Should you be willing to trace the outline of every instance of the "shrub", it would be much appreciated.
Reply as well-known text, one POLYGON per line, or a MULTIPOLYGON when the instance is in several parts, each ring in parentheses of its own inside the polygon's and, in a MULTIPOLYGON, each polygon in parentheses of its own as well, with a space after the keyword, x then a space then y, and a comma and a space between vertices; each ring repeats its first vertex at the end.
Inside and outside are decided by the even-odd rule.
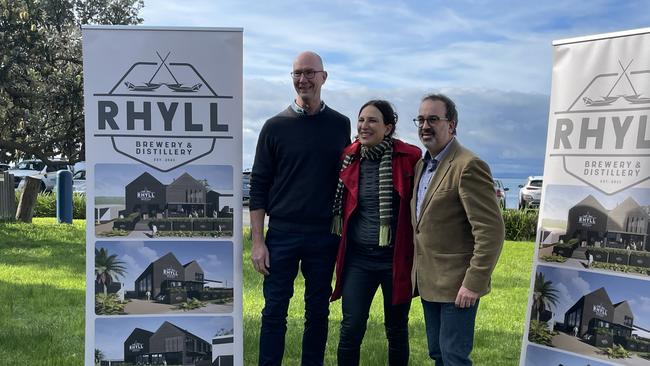
POLYGON ((567 261, 567 258, 557 255, 554 254, 550 255, 546 255, 541 257, 541 259, 547 262, 554 262, 563 263, 567 261))
POLYGON ((100 293, 95 296, 95 313, 98 315, 115 315, 124 314, 124 307, 126 303, 119 300, 116 294, 106 294, 100 293))
POLYGON ((609 347, 603 352, 609 357, 607 358, 621 359, 626 358, 630 358, 631 356, 629 351, 625 350, 623 346, 621 345, 614 344, 613 347, 609 347))
POLYGON ((538 219, 538 210, 513 210, 511 209, 503 211, 503 215, 505 226, 505 234, 506 240, 521 241, 529 241, 535 239, 538 219))
MULTIPOLYGON (((33 214, 33 217, 56 217, 56 195, 50 192, 43 192, 38 194, 33 214)), ((83 194, 73 193, 73 219, 86 219, 86 196, 83 194)), ((15 192, 16 208, 19 202, 21 193, 19 190, 15 192)))
POLYGON ((188 311, 193 309, 197 309, 203 307, 207 305, 207 303, 199 300, 195 298, 191 298, 186 301, 175 306, 179 309, 184 311, 188 311))
POLYGON ((549 330, 545 322, 540 322, 536 320, 531 320, 528 337, 529 341, 539 344, 545 345, 553 348, 552 340, 553 332, 549 330))

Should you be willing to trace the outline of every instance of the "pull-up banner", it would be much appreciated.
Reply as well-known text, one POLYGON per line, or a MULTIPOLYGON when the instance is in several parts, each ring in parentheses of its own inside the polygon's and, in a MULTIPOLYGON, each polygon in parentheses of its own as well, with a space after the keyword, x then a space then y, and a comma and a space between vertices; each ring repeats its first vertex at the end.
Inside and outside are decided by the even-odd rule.
POLYGON ((564 40, 554 42, 554 59, 543 189, 528 307, 528 312, 520 365, 553 366, 650 365, 650 28, 564 40))
POLYGON ((243 365, 242 278, 242 188, 242 29, 86 26, 82 28, 83 40, 87 197, 86 271, 87 275, 85 365, 243 365))

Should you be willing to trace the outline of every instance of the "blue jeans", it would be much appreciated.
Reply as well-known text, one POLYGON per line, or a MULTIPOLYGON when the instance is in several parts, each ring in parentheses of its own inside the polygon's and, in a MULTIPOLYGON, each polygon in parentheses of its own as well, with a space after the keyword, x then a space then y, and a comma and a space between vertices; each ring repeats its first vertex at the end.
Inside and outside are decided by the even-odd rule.
POLYGON ((386 335, 388 342, 388 366, 407 366, 409 358, 408 327, 408 316, 410 308, 410 301, 404 304, 392 305, 392 268, 374 270, 363 265, 355 263, 354 257, 348 256, 343 276, 342 301, 342 308, 343 318, 341 323, 340 338, 337 353, 338 366, 359 366, 360 349, 366 330, 370 307, 378 287, 381 287, 384 301, 384 322, 386 335))
POLYGON ((478 302, 473 306, 469 308, 457 308, 454 303, 447 303, 429 302, 422 299, 429 353, 430 358, 435 360, 435 366, 471 366, 472 362, 470 356, 473 346, 473 341, 475 320, 478 307, 478 302))
POLYGON ((266 238, 266 244, 269 251, 270 263, 269 274, 264 278, 263 289, 265 304, 262 314, 262 320, 260 336, 259 365, 281 365, 285 346, 286 320, 289 303, 293 293, 294 281, 300 268, 305 280, 305 321, 302 342, 301 366, 323 365, 324 354, 328 331, 329 299, 332 291, 331 283, 339 238, 329 233, 292 233, 269 229, 266 238))

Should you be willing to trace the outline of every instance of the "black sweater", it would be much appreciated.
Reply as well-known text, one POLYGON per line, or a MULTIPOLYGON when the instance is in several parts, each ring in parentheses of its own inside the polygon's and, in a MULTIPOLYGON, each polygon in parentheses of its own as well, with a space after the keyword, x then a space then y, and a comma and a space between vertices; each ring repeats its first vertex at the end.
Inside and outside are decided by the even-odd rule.
POLYGON ((266 121, 259 135, 254 163, 251 175, 250 210, 264 209, 270 217, 269 227, 282 231, 297 232, 328 232, 331 223, 333 199, 337 184, 342 151, 350 142, 350 119, 328 107, 314 115, 299 115, 289 106, 286 110, 266 121))

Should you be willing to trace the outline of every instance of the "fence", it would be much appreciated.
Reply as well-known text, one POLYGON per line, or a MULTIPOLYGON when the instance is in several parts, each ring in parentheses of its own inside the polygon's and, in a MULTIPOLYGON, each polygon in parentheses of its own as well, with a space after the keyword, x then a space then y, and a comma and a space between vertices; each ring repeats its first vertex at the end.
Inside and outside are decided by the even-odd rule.
POLYGON ((0 220, 15 220, 16 207, 14 187, 14 176, 6 172, 0 172, 0 220))

